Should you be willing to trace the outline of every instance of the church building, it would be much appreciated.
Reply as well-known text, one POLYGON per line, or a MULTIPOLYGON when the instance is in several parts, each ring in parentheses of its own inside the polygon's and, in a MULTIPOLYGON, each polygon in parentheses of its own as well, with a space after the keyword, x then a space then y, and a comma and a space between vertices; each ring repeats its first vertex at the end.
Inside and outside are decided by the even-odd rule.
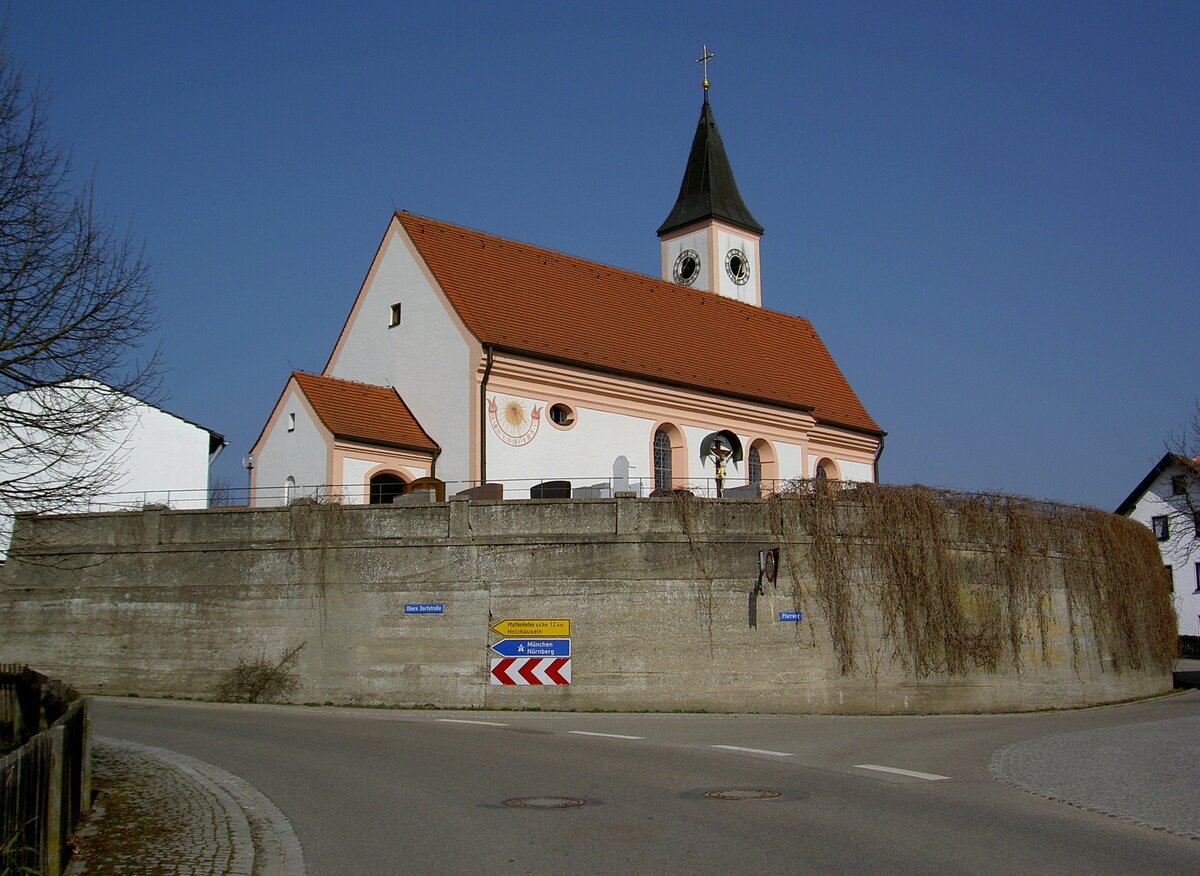
POLYGON ((734 437, 735 453, 724 473, 725 495, 759 495, 794 477, 874 481, 885 434, 865 409, 808 320, 763 307, 760 242, 763 232, 740 195, 714 119, 705 79, 704 100, 677 200, 658 230, 663 260, 659 279, 402 211, 393 215, 321 375, 294 371, 247 458, 254 504, 275 504, 310 494, 349 502, 390 501, 416 478, 444 480, 450 495, 483 484, 502 485, 503 497, 582 496, 688 488, 698 495, 714 495, 714 463, 700 456, 704 438, 718 431, 734 437))

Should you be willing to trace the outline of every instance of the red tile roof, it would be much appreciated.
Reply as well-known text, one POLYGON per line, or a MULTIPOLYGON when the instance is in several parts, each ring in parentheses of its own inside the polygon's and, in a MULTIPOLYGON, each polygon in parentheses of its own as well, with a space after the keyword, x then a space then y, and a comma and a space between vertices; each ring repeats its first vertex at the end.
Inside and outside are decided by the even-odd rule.
POLYGON ((773 311, 643 275, 400 211, 397 217, 465 325, 480 342, 517 352, 714 392, 810 409, 816 420, 880 434, 880 428, 868 414, 808 320, 773 311))
POLYGON ((295 370, 292 374, 322 423, 335 437, 366 443, 433 452, 439 451, 439 446, 420 425, 395 389, 328 377, 295 370))

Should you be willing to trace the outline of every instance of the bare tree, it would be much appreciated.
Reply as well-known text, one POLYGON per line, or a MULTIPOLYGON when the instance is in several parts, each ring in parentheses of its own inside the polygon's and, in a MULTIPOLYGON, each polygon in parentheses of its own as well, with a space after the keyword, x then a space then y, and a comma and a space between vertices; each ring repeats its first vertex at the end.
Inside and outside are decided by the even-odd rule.
POLYGON ((1190 419, 1168 439, 1166 460, 1170 474, 1170 485, 1162 499, 1170 508, 1166 523, 1171 534, 1172 554, 1181 559, 1200 551, 1200 399, 1196 399, 1190 419))
POLYGON ((122 233, 94 209, 92 180, 76 184, 70 158, 48 135, 44 92, 27 90, 20 71, 0 43, 0 511, 55 508, 111 487, 115 459, 121 451, 118 435, 138 398, 146 400, 157 393, 158 359, 156 352, 137 362, 133 356, 156 325, 150 267, 128 232, 122 233))

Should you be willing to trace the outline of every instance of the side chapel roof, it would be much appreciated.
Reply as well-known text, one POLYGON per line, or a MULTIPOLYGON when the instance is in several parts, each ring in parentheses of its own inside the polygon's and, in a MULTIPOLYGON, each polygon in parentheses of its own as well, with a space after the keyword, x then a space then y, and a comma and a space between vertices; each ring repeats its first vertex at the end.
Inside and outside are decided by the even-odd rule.
POLYGON ((467 329, 481 342, 515 353, 809 411, 819 421, 877 435, 885 434, 866 411, 809 321, 636 273, 400 211, 396 216, 467 329))
POLYGON ((380 445, 438 453, 440 448, 419 423, 394 388, 377 386, 294 370, 291 375, 309 401, 321 422, 335 437, 369 444, 380 445))

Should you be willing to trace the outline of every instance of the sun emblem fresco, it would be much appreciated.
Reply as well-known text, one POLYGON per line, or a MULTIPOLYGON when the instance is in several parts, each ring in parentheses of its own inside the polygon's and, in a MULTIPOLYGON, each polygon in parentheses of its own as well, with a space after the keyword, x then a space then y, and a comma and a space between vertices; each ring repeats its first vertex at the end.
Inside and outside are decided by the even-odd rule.
POLYGON ((527 410, 525 403, 517 398, 493 396, 488 403, 489 420, 493 430, 502 441, 513 446, 523 446, 533 440, 540 424, 541 407, 537 407, 527 410))

